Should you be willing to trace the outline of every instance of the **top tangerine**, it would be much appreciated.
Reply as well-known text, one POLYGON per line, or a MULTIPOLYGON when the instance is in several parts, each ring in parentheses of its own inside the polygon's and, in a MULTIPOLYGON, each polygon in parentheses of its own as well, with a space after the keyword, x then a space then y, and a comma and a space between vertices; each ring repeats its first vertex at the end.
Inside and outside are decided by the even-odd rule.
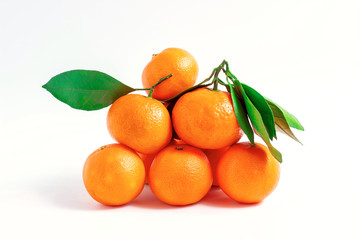
POLYGON ((142 81, 144 88, 149 88, 156 84, 160 79, 171 74, 173 76, 166 80, 155 87, 152 97, 161 100, 165 100, 173 97, 179 93, 191 87, 195 84, 197 78, 198 72, 198 65, 196 61, 192 55, 186 51, 182 49, 178 48, 168 48, 158 54, 154 54, 152 59, 146 66, 143 71, 142 76, 142 81))

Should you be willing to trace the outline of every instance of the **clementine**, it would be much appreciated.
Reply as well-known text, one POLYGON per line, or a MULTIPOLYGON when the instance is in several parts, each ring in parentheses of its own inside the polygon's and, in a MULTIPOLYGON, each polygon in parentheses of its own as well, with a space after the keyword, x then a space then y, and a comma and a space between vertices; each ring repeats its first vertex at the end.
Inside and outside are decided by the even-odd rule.
MULTIPOLYGON (((151 164, 157 153, 151 154, 143 154, 138 152, 138 154, 142 160, 144 164, 146 172, 146 179, 145 183, 148 184, 148 176, 151 164)), ((181 144, 185 144, 182 140, 174 138, 173 138, 169 144, 168 143, 168 147, 170 145, 181 144)))
POLYGON ((151 154, 143 154, 138 152, 138 154, 142 160, 144 164, 145 167, 146 177, 145 183, 148 184, 148 176, 150 168, 151 165, 153 160, 157 153, 151 154))
POLYGON ((261 201, 267 197, 276 187, 278 183, 280 175, 280 164, 271 154, 267 147, 258 143, 252 147, 251 143, 245 142, 247 143, 237 143, 230 147, 224 154, 218 163, 217 172, 218 183, 220 187, 229 197, 238 202, 245 203, 256 203, 261 201))
POLYGON ((105 205, 122 205, 127 203, 136 198, 141 192, 144 186, 145 178, 145 170, 144 165, 138 155, 131 149, 126 146, 119 144, 110 144, 100 148, 91 154, 87 159, 83 168, 83 179, 86 189, 93 199, 105 205))
POLYGON ((172 116, 173 126, 178 136, 186 143, 204 149, 219 149, 230 145, 238 141, 242 137, 242 132, 238 124, 234 111, 231 99, 228 93, 220 91, 213 91, 206 88, 202 88, 187 93, 180 97, 176 103, 172 112, 172 116))
POLYGON ((152 191, 159 200, 170 205, 188 205, 199 201, 204 197, 211 187, 212 183, 212 178, 211 167, 205 154, 201 150, 188 145, 182 145, 175 144, 167 147, 160 151, 156 156, 150 168, 149 177, 149 184, 152 191))
POLYGON ((219 149, 203 149, 203 151, 206 155, 210 163, 212 170, 213 178, 213 182, 212 186, 219 186, 217 177, 216 172, 218 163, 223 154, 229 149, 229 146, 224 147, 219 149))
POLYGON ((168 48, 158 54, 154 54, 152 59, 146 66, 143 71, 142 76, 142 81, 144 88, 149 88, 156 84, 160 79, 168 75, 172 74, 173 76, 156 86, 152 95, 155 99, 163 100, 168 99, 175 96, 179 93, 191 87, 195 84, 198 73, 198 65, 196 61, 192 55, 186 51, 182 49, 178 48, 168 48))
POLYGON ((160 101, 136 94, 130 94, 121 97, 114 102, 108 111, 107 120, 108 129, 112 137, 117 141, 130 147, 138 152, 146 154, 152 154, 157 152, 164 147, 170 142, 172 135, 172 127, 169 112, 160 101))

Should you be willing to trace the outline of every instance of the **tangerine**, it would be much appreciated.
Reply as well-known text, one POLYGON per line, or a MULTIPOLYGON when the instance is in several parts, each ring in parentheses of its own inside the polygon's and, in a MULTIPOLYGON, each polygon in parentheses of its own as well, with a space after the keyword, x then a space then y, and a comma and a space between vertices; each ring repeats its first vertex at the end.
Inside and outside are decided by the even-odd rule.
POLYGON ((257 143, 253 146, 248 142, 244 143, 238 143, 233 145, 226 151, 218 163, 217 172, 218 183, 220 187, 229 197, 238 202, 245 203, 258 203, 267 197, 276 187, 278 183, 280 175, 280 163, 273 157, 268 148, 261 144, 257 143))
POLYGON ((173 126, 178 136, 186 143, 199 148, 208 149, 219 149, 230 145, 238 141, 241 137, 243 133, 238 124, 234 111, 231 99, 228 93, 220 91, 214 91, 206 88, 202 88, 187 93, 180 97, 176 103, 172 112, 172 116, 173 126))
POLYGON ((138 152, 138 154, 142 160, 144 164, 145 167, 146 177, 145 183, 148 184, 148 176, 150 168, 151 165, 153 160, 157 153, 151 154, 143 154, 138 152))
MULTIPOLYGON (((142 160, 144 164, 146 172, 146 179, 145 183, 148 184, 148 176, 151 164, 152 164, 153 160, 155 157, 157 153, 151 154, 143 154, 138 152, 138 154, 142 160)), ((185 144, 182 140, 174 138, 173 138, 169 144, 168 146, 171 145, 181 144, 185 144)))
POLYGON ((142 82, 144 88, 149 88, 156 84, 161 79, 171 74, 173 76, 156 86, 151 97, 161 100, 172 98, 181 92, 191 87, 195 84, 198 73, 198 64, 192 55, 183 49, 177 48, 168 48, 158 54, 154 54, 152 59, 145 67, 142 74, 142 82))
POLYGON ((213 177, 213 182, 212 186, 219 186, 217 177, 216 172, 218 163, 222 156, 229 148, 229 146, 226 146, 226 147, 218 149, 203 149, 203 151, 206 155, 210 163, 212 169, 213 177))
POLYGON ((170 145, 159 152, 154 159, 150 168, 149 177, 149 184, 152 191, 159 200, 170 205, 185 205, 192 204, 201 200, 211 188, 212 180, 211 166, 205 154, 199 149, 188 145, 180 144, 173 145, 170 145))
POLYGON ((126 145, 138 152, 146 154, 152 154, 157 152, 168 145, 172 137, 172 129, 170 116, 168 111, 161 102, 155 99, 136 94, 130 94, 121 97, 114 102, 108 111, 107 120, 108 129, 112 137, 118 142, 126 145))
POLYGON ((137 197, 141 192, 144 186, 145 178, 145 168, 139 156, 131 149, 124 145, 118 144, 111 144, 102 147, 93 152, 87 159, 83 168, 83 179, 86 189, 93 199, 105 205, 113 205, 113 206, 126 204, 137 197))

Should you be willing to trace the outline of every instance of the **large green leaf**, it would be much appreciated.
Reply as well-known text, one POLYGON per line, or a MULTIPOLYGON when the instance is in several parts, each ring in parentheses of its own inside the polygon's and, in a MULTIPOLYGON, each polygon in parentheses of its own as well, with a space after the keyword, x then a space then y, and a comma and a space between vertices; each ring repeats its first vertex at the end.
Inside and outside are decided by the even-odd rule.
POLYGON ((253 104, 257 109, 259 112, 267 130, 270 138, 272 140, 274 136, 276 139, 276 133, 274 116, 272 111, 265 99, 262 95, 248 85, 242 83, 242 85, 244 89, 246 94, 250 99, 253 104))
POLYGON ((272 145, 270 141, 269 135, 266 129, 265 125, 263 121, 260 113, 246 94, 246 93, 241 83, 235 78, 234 83, 240 93, 244 99, 245 104, 246 108, 248 114, 254 129, 255 129, 255 133, 261 137, 268 147, 272 155, 281 163, 282 161, 282 156, 280 152, 275 148, 272 145))
POLYGON ((247 117, 247 114, 233 88, 233 85, 229 83, 228 85, 229 91, 230 89, 233 105, 236 118, 240 127, 244 132, 247 136, 250 142, 254 145, 254 133, 252 128, 247 117))
POLYGON ((90 70, 72 70, 57 75, 52 78, 44 85, 42 87, 49 91, 57 99, 67 104, 72 108, 90 111, 91 110, 97 110, 108 106, 120 97, 136 90, 120 82, 114 78, 102 72, 90 70))
POLYGON ((271 100, 267 98, 266 97, 266 101, 270 104, 274 105, 283 113, 284 117, 286 120, 289 126, 296 129, 304 131, 304 128, 296 117, 288 112, 277 104, 271 100))
POLYGON ((296 137, 291 130, 290 127, 287 122, 283 113, 280 108, 276 105, 270 102, 269 101, 269 105, 272 110, 274 114, 275 120, 275 122, 277 129, 278 130, 282 132, 301 144, 301 143, 296 137))

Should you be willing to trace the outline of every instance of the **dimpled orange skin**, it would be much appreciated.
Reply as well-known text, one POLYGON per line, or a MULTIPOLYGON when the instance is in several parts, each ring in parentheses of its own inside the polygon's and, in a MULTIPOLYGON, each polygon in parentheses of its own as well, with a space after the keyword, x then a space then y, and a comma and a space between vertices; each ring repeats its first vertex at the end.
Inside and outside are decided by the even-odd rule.
POLYGON ((217 176, 220 188, 231 198, 236 201, 242 203, 258 203, 265 199, 276 187, 278 183, 280 175, 280 164, 271 154, 267 147, 258 143, 254 146, 247 142, 245 143, 237 143, 230 147, 228 151, 226 151, 218 163, 217 176))
MULTIPOLYGON (((151 164, 157 153, 153 154, 144 154, 137 152, 138 156, 139 155, 143 162, 145 167, 146 175, 146 179, 145 183, 148 184, 148 176, 151 164)), ((173 138, 175 139, 172 139, 168 146, 170 145, 179 144, 185 144, 182 140, 173 138)))
POLYGON ((144 164, 145 167, 146 177, 145 183, 148 184, 148 178, 149 170, 153 160, 156 155, 156 153, 154 154, 146 154, 138 153, 138 154, 142 160, 144 164))
POLYGON ((173 126, 178 136, 186 143, 199 148, 208 149, 219 149, 230 145, 238 141, 242 135, 242 131, 238 125, 232 104, 229 94, 221 91, 213 91, 206 88, 202 88, 185 94, 176 102, 172 114, 173 126))
POLYGON ((110 144, 100 148, 91 154, 87 159, 83 168, 83 180, 86 188, 91 197, 100 203, 107 205, 114 206, 126 204, 136 198, 141 192, 144 186, 145 178, 145 168, 139 156, 131 149, 126 146, 119 144, 110 144))
POLYGON ((119 98, 112 105, 109 110, 107 117, 107 125, 111 136, 118 142, 126 145, 138 152, 146 154, 152 154, 157 152, 168 145, 172 137, 172 129, 170 116, 168 111, 160 101, 136 94, 130 94, 119 98))
POLYGON ((210 163, 212 170, 213 178, 213 182, 212 186, 216 186, 215 187, 219 186, 216 173, 217 167, 217 165, 222 156, 229 148, 229 146, 226 146, 226 147, 218 149, 203 149, 203 151, 206 155, 210 163))
POLYGON ((195 84, 198 74, 198 65, 196 61, 192 55, 186 51, 182 49, 178 48, 168 48, 158 54, 155 54, 150 62, 146 66, 143 71, 142 76, 142 82, 144 88, 149 88, 156 84, 160 79, 172 74, 172 77, 159 84, 154 90, 152 97, 161 100, 165 100, 175 96, 179 93, 191 87, 195 84))
POLYGON ((186 205, 195 203, 201 200, 207 193, 210 189, 212 184, 212 176, 210 164, 205 154, 201 150, 188 145, 179 145, 171 145, 165 148, 157 154, 150 168, 149 177, 149 184, 152 191, 159 200, 170 205, 186 205))

